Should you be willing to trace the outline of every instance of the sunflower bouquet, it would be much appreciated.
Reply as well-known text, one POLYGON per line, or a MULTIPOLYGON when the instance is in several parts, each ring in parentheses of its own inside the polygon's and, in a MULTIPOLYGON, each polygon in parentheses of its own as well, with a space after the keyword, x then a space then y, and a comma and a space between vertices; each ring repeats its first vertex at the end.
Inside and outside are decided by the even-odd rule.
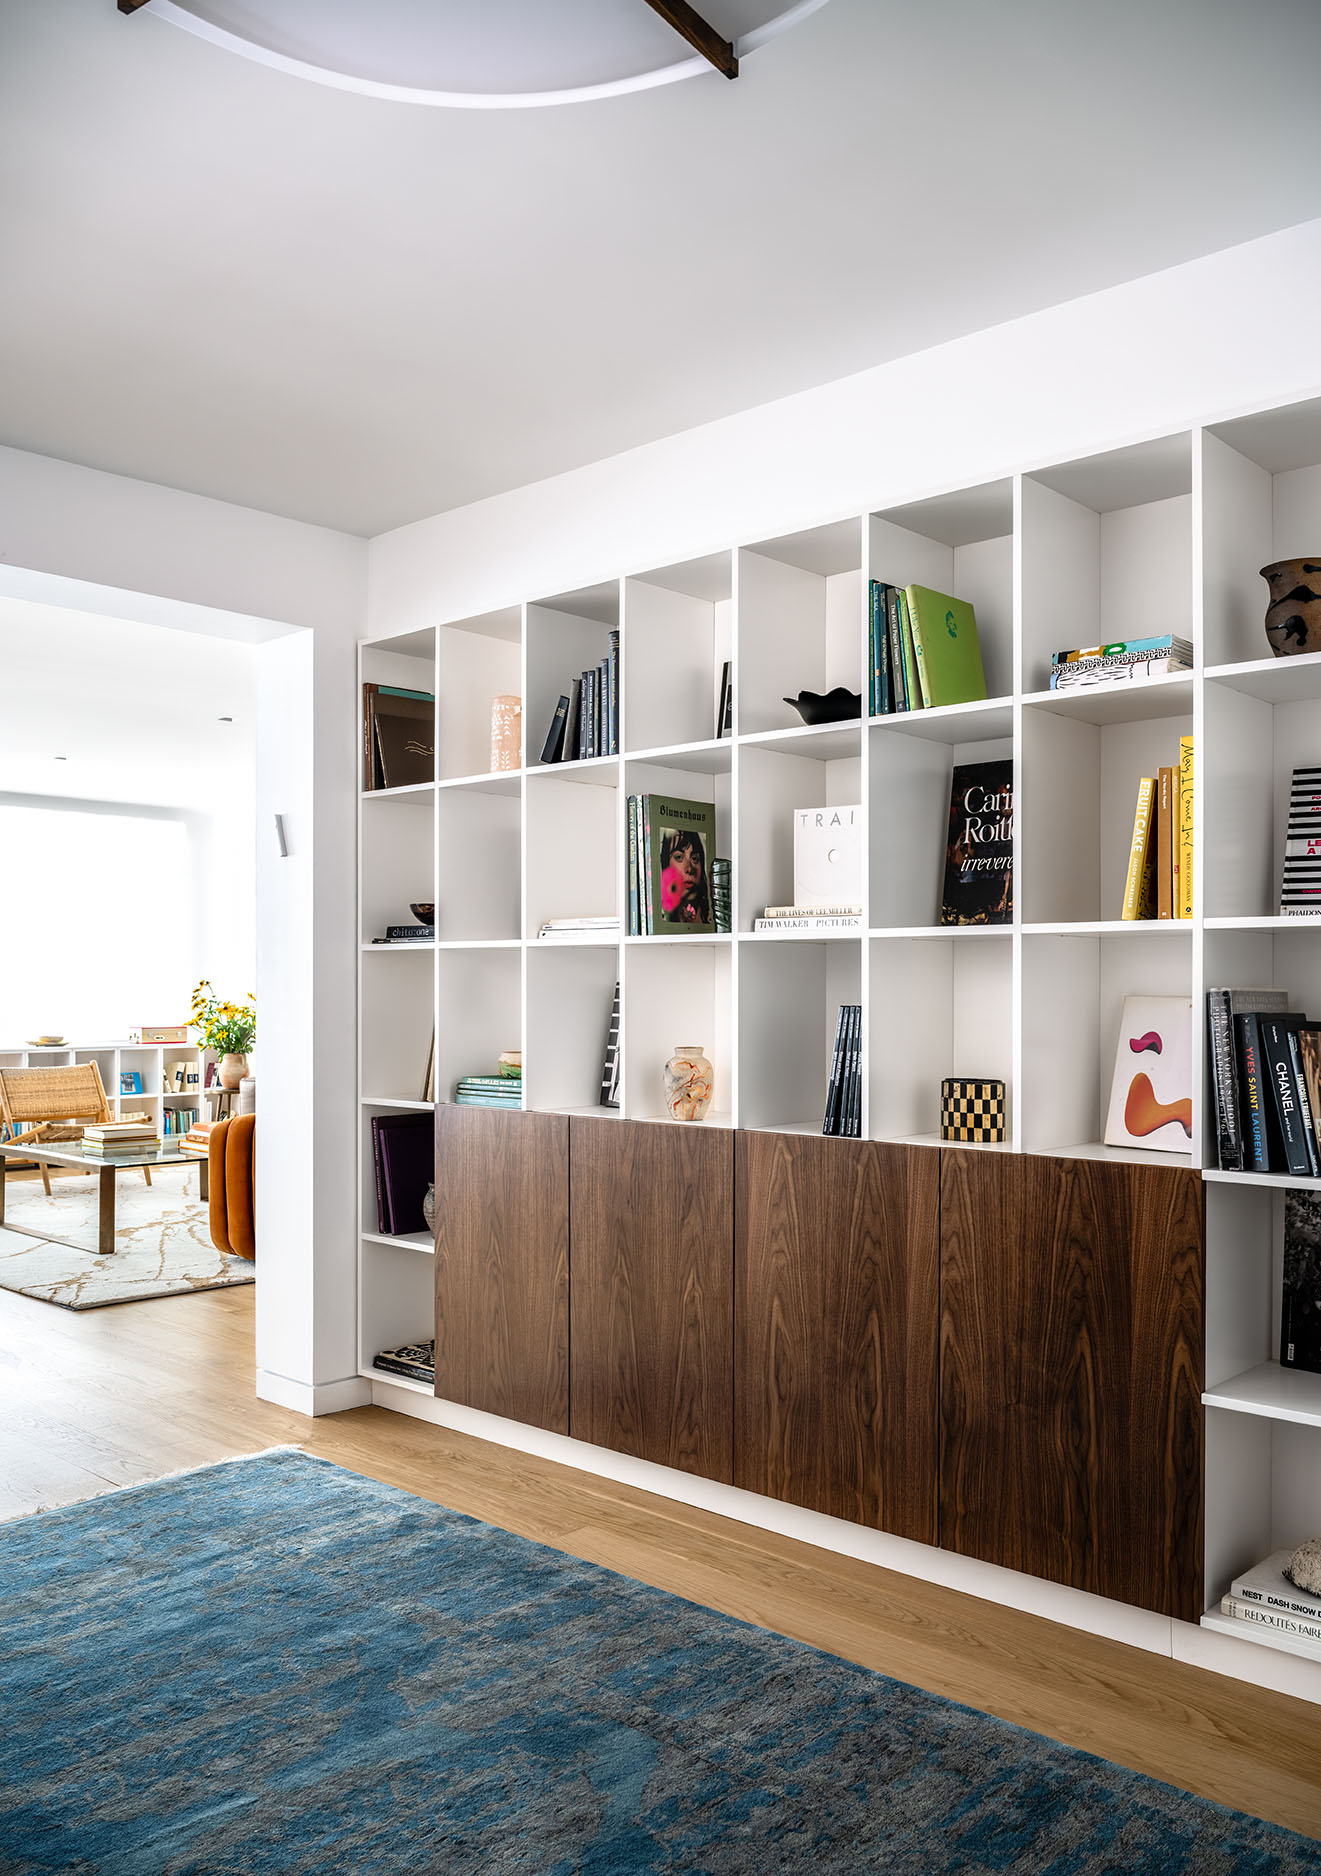
POLYGON ((219 1055, 246 1055, 255 1045, 255 997, 251 992, 243 1005, 218 1000, 209 981, 203 979, 193 992, 189 1026, 198 1030, 200 1046, 219 1055))

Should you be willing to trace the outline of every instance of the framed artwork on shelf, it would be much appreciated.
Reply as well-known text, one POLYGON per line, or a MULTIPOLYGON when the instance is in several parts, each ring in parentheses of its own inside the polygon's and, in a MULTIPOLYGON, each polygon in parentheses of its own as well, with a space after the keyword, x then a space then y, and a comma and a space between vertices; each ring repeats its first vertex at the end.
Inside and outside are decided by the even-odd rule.
POLYGON ((1192 1134, 1192 1002, 1190 998, 1131 996, 1124 999, 1110 1100, 1104 1136, 1105 1144, 1183 1153, 1189 1150, 1192 1134))

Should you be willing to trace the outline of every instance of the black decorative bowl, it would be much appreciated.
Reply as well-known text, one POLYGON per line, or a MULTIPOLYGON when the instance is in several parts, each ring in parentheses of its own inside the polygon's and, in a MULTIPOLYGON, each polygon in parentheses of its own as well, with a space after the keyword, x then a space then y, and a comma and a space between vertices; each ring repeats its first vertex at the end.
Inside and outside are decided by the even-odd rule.
POLYGON ((782 700, 797 710, 805 724, 810 726, 861 719, 861 695, 839 686, 824 694, 801 690, 797 697, 786 697, 782 700))
POLYGON ((419 902, 410 904, 410 910, 419 922, 426 925, 431 925, 434 921, 435 906, 434 902, 430 903, 419 902))

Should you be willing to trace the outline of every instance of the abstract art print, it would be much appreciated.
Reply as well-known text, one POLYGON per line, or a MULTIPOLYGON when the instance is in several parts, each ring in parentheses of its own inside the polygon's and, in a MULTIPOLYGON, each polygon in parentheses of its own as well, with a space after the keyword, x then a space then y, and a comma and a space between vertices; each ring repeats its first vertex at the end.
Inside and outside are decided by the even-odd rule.
POLYGON ((1132 996, 1124 998, 1104 1140, 1107 1145, 1144 1147, 1159 1151, 1188 1153, 1192 1134, 1192 1001, 1187 997, 1132 996))

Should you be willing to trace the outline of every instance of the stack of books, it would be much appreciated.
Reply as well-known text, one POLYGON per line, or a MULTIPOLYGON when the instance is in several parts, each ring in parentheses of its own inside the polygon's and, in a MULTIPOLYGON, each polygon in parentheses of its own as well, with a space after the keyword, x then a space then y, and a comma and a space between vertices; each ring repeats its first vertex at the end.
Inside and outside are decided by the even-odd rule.
MULTIPOLYGON (((629 935, 692 935, 715 932, 713 860, 715 833, 714 804, 653 795, 628 796, 628 840, 627 863, 628 927, 629 935)), ((723 884, 728 887, 728 863, 724 863, 723 884)))
POLYGON ((363 685, 363 788, 368 791, 433 782, 435 766, 435 699, 433 693, 368 683, 363 685))
POLYGON ((860 1138, 861 1120, 862 1011, 860 1005, 844 1004, 839 1006, 822 1133, 860 1138))
POLYGON ((762 915, 754 920, 754 931, 759 932, 789 932, 798 931, 825 932, 858 929, 862 923, 862 908, 860 904, 841 904, 833 906, 808 906, 782 905, 768 906, 762 915))
POLYGON ((716 932, 732 932, 732 902, 731 865, 729 859, 716 857, 711 860, 712 906, 716 932))
POLYGON ((413 922, 406 924, 388 926, 384 936, 371 941, 376 944, 432 943, 436 936, 436 925, 413 922))
POLYGON ((1287 917, 1311 916, 1321 912, 1321 768, 1310 766, 1293 769, 1281 892, 1280 914, 1287 917))
POLYGON ((568 693, 559 696, 541 751, 541 763, 546 764, 618 754, 619 630, 610 630, 608 656, 573 680, 568 693))
POLYGON ((434 1386, 435 1378, 435 1340, 431 1338, 416 1343, 406 1344, 379 1352, 373 1359, 373 1366, 386 1373, 398 1375, 434 1386))
POLYGON ((987 691, 974 608, 970 603, 914 583, 902 588, 874 579, 869 583, 870 715, 883 715, 985 699, 987 691))
POLYGON ((141 1153, 160 1149, 161 1141, 154 1123, 149 1120, 134 1121, 123 1120, 98 1123, 85 1127, 82 1142, 85 1153, 93 1157, 111 1157, 118 1153, 141 1153))
POLYGON ((1321 1597, 1297 1587, 1287 1573, 1292 1553, 1281 1549, 1233 1581, 1229 1593, 1221 1600, 1221 1613, 1245 1624, 1245 1635, 1253 1624, 1261 1631, 1270 1631, 1299 1645, 1300 1652, 1321 1655, 1321 1597))
POLYGON ((1121 917, 1127 921, 1148 919, 1193 918, 1194 753, 1192 736, 1180 737, 1179 762, 1139 781, 1121 917))
POLYGON ((568 918, 545 920, 538 927, 538 939, 571 941, 588 934, 603 937, 618 935, 621 923, 617 916, 580 916, 568 918))
POLYGON ((1108 685, 1120 682, 1142 682, 1192 670, 1193 655, 1191 642, 1172 634, 1163 634, 1140 639, 1059 651, 1053 654, 1050 687, 1052 691, 1108 685))
POLYGON ((467 1075, 458 1081, 454 1098, 457 1104, 516 1109, 522 1108, 521 1051, 507 1051, 497 1059, 496 1073, 467 1075))
POLYGON ((1321 1145, 1316 1128, 1321 1115, 1321 1025, 1312 1025, 1304 1014, 1288 1010, 1288 993, 1280 989, 1214 989, 1207 992, 1209 1043, 1220 1169, 1283 1173, 1301 1177, 1321 1177, 1321 1145))
POLYGON ((209 1153, 210 1137, 216 1123, 197 1120, 189 1128, 183 1139, 179 1141, 179 1150, 187 1153, 205 1156, 209 1153))

